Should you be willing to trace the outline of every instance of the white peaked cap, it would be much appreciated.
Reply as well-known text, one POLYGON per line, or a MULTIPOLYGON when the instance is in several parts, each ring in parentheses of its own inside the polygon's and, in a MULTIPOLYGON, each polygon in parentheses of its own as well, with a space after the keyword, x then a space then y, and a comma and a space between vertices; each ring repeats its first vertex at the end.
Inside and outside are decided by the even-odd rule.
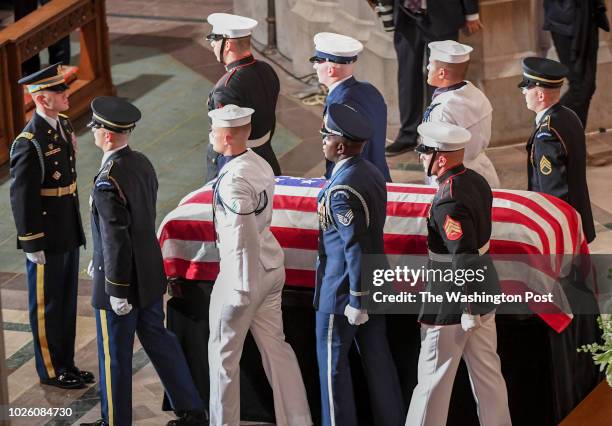
POLYGON ((212 127, 223 128, 237 127, 245 125, 251 122, 251 117, 254 112, 254 109, 245 107, 240 107, 230 104, 220 108, 216 109, 209 112, 208 115, 212 120, 212 127))
POLYGON ((256 20, 246 17, 224 13, 214 13, 208 16, 207 20, 210 25, 212 25, 212 33, 223 35, 228 38, 238 38, 247 36, 251 34, 253 29, 257 26, 258 22, 256 20))
POLYGON ((421 124, 417 127, 417 131, 421 138, 421 143, 427 147, 433 148, 439 151, 456 151, 465 148, 466 144, 471 138, 471 132, 462 127, 444 122, 426 122, 421 124))

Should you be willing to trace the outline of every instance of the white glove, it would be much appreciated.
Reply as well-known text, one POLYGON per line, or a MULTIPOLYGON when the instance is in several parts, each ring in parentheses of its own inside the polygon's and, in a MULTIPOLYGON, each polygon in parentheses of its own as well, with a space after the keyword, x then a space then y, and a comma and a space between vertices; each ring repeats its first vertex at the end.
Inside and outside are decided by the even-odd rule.
POLYGON ((42 265, 46 264, 46 260, 44 251, 35 251, 37 252, 27 253, 26 254, 27 259, 34 263, 42 265))
POLYGON ((132 309, 132 305, 128 303, 128 300, 124 298, 118 298, 110 295, 110 303, 113 310, 116 314, 120 316, 129 314, 132 309))
POLYGON ((363 324, 369 320, 369 316, 368 315, 367 310, 355 308, 349 305, 345 306, 344 314, 348 320, 349 324, 354 325, 359 325, 363 324))
POLYGON ((463 313, 461 317, 461 325, 463 330, 467 332, 468 331, 473 331, 477 329, 482 326, 480 315, 474 315, 466 313, 463 313))
POLYGON ((93 278, 94 274, 93 260, 90 260, 87 269, 87 275, 92 278, 93 278))

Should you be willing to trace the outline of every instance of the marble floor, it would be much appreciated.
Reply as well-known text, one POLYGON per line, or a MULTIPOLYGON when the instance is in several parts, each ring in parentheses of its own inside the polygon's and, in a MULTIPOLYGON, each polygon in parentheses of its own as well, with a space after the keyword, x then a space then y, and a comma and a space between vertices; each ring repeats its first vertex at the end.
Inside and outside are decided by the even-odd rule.
MULTIPOLYGON (((143 111, 143 117, 132 137, 132 145, 149 156, 157 170, 160 184, 158 203, 158 224, 183 196, 201 185, 205 175, 204 163, 209 123, 205 114, 207 95, 213 84, 223 72, 203 37, 207 29, 203 22, 208 14, 214 12, 231 12, 231 0, 187 0, 180 2, 165 0, 106 0, 111 47, 112 76, 119 95, 135 103, 143 111)), ((71 407, 73 413, 71 417, 13 419, 13 425, 67 425, 99 418, 98 388, 95 384, 85 389, 67 391, 40 385, 35 372, 31 337, 27 316, 27 287, 25 282, 23 254, 15 249, 15 231, 8 200, 9 184, 6 167, 0 169, 0 294, 2 302, 2 327, 4 332, 10 403, 10 407, 71 407)), ((296 176, 320 176, 323 172, 319 133, 322 109, 320 104, 307 105, 300 101, 299 94, 314 90, 313 86, 285 72, 289 65, 282 56, 270 57, 282 81, 277 114, 278 123, 273 145, 285 174, 296 176)), ((609 195, 609 180, 612 175, 612 134, 589 135, 588 146, 591 153, 611 160, 605 167, 588 168, 588 179, 598 235, 591 247, 592 252, 612 253, 612 199, 609 195)), ((162 387, 155 372, 137 341, 134 350, 133 372, 134 424, 162 425, 172 417, 161 410, 162 387)), ((95 323, 90 305, 91 283, 84 271, 92 253, 90 245, 81 251, 77 344, 77 366, 97 373, 95 323)), ((85 126, 87 117, 75 121, 79 142, 78 183, 86 235, 91 235, 86 199, 91 189, 92 177, 100 166, 101 154, 94 146, 92 135, 85 126)), ((524 146, 520 145, 489 149, 489 154, 499 173, 503 187, 521 189, 526 187, 524 146)), ((421 183, 422 171, 413 152, 388 159, 394 181, 421 183)), ((10 22, 10 12, 0 9, 0 24, 10 22)), ((73 63, 78 63, 78 38, 73 38, 73 63)), ((389 136, 393 138, 396 128, 389 127, 389 136)))

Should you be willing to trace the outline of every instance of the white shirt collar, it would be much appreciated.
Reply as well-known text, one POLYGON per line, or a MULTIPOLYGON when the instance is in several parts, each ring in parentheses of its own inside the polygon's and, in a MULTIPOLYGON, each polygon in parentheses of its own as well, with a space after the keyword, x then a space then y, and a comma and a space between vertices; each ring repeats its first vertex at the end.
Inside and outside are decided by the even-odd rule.
POLYGON ((552 105, 547 108, 541 111, 536 114, 535 119, 536 126, 540 123, 541 119, 546 112, 554 105, 552 105))
POLYGON ((111 155, 127 147, 129 145, 127 144, 123 146, 116 149, 105 152, 102 158, 101 164, 101 168, 102 167, 111 155))
POLYGON ((352 75, 349 76, 341 80, 337 81, 329 86, 328 91, 328 96, 338 85, 354 76, 352 75))
POLYGON ((42 110, 37 107, 36 109, 36 113, 40 116, 55 130, 57 129, 57 119, 54 119, 46 115, 42 110))
POLYGON ((341 160, 335 164, 332 170, 332 174, 331 174, 330 178, 341 168, 343 164, 347 162, 350 159, 354 157, 349 157, 342 160, 341 160))

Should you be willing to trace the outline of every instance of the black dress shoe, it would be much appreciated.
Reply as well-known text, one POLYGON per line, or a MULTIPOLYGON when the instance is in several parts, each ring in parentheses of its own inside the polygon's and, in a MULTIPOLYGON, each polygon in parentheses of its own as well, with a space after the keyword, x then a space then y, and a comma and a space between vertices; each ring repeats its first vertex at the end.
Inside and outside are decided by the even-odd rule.
POLYGON ((108 423, 107 423, 102 419, 97 420, 97 421, 89 423, 80 423, 80 426, 108 426, 108 423))
POLYGON ((209 426, 209 421, 204 411, 197 411, 188 411, 179 418, 168 422, 167 426, 209 426))
POLYGON ((83 380, 78 376, 66 371, 54 378, 48 379, 40 379, 40 383, 61 388, 66 389, 77 389, 85 387, 83 380))
POLYGON ((89 384, 93 383, 95 378, 94 377, 93 373, 89 372, 90 371, 81 370, 76 367, 71 367, 68 371, 73 374, 81 378, 82 380, 85 384, 89 384))
POLYGON ((406 152, 413 150, 417 145, 416 141, 412 143, 408 143, 401 141, 396 141, 391 144, 385 147, 385 156, 389 157, 399 155, 406 152))

